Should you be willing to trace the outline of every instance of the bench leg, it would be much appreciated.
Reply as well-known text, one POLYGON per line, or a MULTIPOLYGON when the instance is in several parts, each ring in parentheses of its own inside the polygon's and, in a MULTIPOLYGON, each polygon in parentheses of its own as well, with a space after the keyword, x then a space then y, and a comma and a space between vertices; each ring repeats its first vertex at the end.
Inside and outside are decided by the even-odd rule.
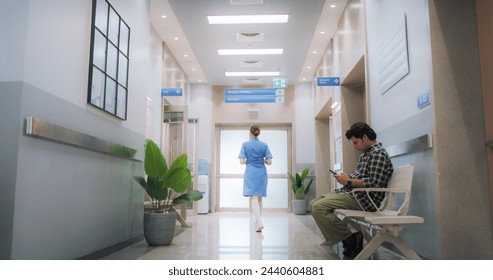
POLYGON ((386 240, 395 245, 406 258, 410 260, 419 260, 421 259, 402 239, 383 230, 378 232, 378 233, 363 249, 355 258, 355 260, 365 260, 369 258, 386 240))
POLYGON ((387 240, 396 246, 407 259, 412 260, 418 260, 422 259, 415 253, 415 251, 410 248, 402 239, 397 236, 387 234, 387 240))
POLYGON ((178 212, 172 207, 171 206, 171 211, 176 212, 177 214, 177 219, 180 223, 182 227, 190 227, 190 226, 182 216, 179 212, 178 212))
POLYGON ((354 259, 357 260, 367 260, 378 248, 385 240, 385 236, 380 233, 379 233, 374 237, 370 240, 370 241, 363 249, 354 259))

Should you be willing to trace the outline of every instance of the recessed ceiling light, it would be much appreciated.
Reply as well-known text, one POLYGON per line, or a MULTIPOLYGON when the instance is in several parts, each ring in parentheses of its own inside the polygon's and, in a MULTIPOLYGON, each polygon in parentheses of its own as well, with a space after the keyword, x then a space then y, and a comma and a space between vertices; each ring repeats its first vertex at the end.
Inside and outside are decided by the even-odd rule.
POLYGON ((282 48, 278 49, 219 49, 218 52, 219 55, 256 55, 275 54, 280 54, 284 53, 282 48))
POLYGON ((189 56, 187 55, 186 53, 184 56, 185 58, 189 56))
POLYGON ((166 15, 162 15, 163 20, 164 19, 168 17, 166 15))
POLYGON ((279 76, 281 72, 277 71, 273 71, 271 72, 225 72, 225 76, 230 77, 253 76, 279 76))
POLYGON ((333 4, 329 7, 334 8, 337 6, 334 4, 333 4))
POLYGON ((321 35, 325 34, 325 31, 321 31, 320 34, 323 34, 321 35))
POLYGON ((288 15, 233 15, 229 16, 207 16, 209 24, 242 24, 263 23, 286 23, 288 20, 288 15))
POLYGON ((179 40, 179 38, 178 37, 174 37, 174 40, 179 40))
POLYGON ((317 51, 314 51, 311 53, 316 54, 317 54, 317 51))

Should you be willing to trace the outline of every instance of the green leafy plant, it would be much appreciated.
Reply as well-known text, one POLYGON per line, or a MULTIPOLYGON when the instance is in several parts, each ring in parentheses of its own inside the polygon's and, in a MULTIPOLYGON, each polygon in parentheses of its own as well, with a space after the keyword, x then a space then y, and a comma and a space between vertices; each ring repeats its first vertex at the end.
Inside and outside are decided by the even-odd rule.
POLYGON ((305 194, 307 194, 313 181, 312 177, 306 185, 305 184, 305 180, 309 173, 309 168, 304 168, 301 173, 296 173, 294 177, 290 172, 288 175, 291 182, 291 186, 294 193, 295 199, 300 200, 304 199, 305 194))
POLYGON ((141 185, 152 200, 152 211, 156 213, 165 213, 174 211, 173 206, 195 201, 202 199, 203 197, 202 193, 197 190, 186 192, 192 181, 191 170, 188 168, 187 155, 183 154, 177 157, 172 163, 170 167, 168 167, 166 160, 158 146, 152 140, 147 139, 145 145, 144 167, 147 179, 141 176, 134 176, 134 180, 141 185))

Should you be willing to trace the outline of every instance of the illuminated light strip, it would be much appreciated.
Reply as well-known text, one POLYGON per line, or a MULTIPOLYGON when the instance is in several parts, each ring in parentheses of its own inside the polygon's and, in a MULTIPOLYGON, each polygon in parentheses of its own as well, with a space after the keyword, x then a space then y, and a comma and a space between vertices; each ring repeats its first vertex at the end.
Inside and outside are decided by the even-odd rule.
POLYGON ((219 55, 259 55, 278 54, 283 54, 283 49, 281 48, 277 48, 279 49, 219 49, 218 52, 219 55))
POLYGON ((287 23, 289 16, 287 15, 235 15, 231 16, 207 16, 209 24, 245 24, 266 23, 287 23))

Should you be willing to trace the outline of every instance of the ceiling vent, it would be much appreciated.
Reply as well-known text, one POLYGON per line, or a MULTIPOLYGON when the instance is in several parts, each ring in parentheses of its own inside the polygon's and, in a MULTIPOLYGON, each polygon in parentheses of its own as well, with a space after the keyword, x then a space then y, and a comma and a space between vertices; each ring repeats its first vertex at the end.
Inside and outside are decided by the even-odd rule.
POLYGON ((263 4, 263 0, 230 0, 230 4, 233 5, 244 5, 259 4, 263 4))
POLYGON ((236 33, 238 42, 245 42, 249 43, 254 42, 262 42, 264 39, 264 33, 256 32, 242 32, 240 33, 236 33))
POLYGON ((260 84, 262 83, 262 79, 256 78, 245 78, 243 79, 242 80, 243 84, 260 84))
POLYGON ((240 66, 243 68, 259 68, 263 66, 263 61, 256 60, 246 61, 242 60, 240 63, 240 66))

